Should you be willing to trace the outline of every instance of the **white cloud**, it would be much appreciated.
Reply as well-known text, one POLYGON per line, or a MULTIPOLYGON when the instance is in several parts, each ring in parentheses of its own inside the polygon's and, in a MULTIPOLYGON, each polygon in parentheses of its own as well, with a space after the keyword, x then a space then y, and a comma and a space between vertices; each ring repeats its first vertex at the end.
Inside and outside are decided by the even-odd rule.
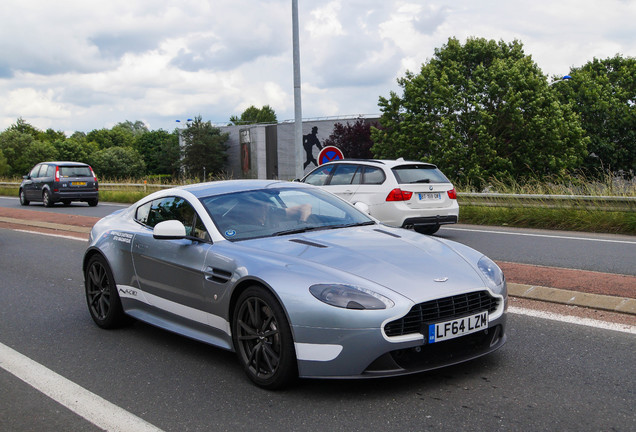
MULTIPOLYGON (((0 7, 0 129, 4 129, 20 117, 40 128, 89 131, 127 120, 143 120, 152 128, 173 129, 176 120, 200 115, 206 120, 223 123, 250 105, 272 105, 280 121, 294 117, 291 42, 291 2, 287 0, 184 0, 178 3, 165 0, 114 0, 107 2, 68 0, 4 0, 0 7)), ((416 71, 451 37, 466 40, 470 36, 509 41, 517 38, 546 75, 559 75, 594 58, 607 58, 617 54, 636 55, 636 0, 616 0, 508 1, 440 0, 332 0, 328 2, 299 2, 303 113, 307 117, 378 113, 377 99, 397 89, 396 80, 407 70, 416 71)))

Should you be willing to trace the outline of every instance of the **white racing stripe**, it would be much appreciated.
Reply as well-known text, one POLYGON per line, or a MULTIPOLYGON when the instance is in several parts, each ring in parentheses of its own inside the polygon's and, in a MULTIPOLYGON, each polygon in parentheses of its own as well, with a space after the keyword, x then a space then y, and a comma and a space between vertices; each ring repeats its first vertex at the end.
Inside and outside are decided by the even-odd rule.
POLYGON ((545 311, 515 307, 509 307, 508 312, 510 313, 551 320, 562 322, 609 330, 632 334, 636 334, 636 326, 625 324, 621 324, 573 316, 563 315, 545 311))
POLYGON ((127 411, 113 404, 67 379, 5 345, 0 342, 0 367, 4 369, 49 397, 98 427, 107 431, 117 432, 122 431, 151 432, 161 432, 162 430, 127 411))

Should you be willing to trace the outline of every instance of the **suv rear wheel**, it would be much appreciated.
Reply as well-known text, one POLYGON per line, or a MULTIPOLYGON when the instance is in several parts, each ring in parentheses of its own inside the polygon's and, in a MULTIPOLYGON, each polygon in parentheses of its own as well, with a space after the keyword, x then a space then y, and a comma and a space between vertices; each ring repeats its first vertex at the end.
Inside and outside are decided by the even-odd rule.
POLYGON ((50 192, 46 190, 43 192, 42 199, 43 203, 45 207, 50 207, 54 204, 51 198, 50 193, 50 192))

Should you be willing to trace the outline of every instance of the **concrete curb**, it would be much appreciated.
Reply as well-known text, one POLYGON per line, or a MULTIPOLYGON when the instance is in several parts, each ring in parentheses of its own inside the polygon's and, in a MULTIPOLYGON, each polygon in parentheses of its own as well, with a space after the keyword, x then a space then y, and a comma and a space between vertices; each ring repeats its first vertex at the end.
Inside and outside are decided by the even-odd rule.
MULTIPOLYGON (((614 296, 587 293, 576 291, 539 286, 528 285, 510 282, 508 284, 508 292, 510 296, 533 300, 569 305, 627 314, 636 315, 636 299, 614 296)), ((0 217, 0 222, 18 225, 50 229, 54 230, 88 234, 92 228, 71 225, 4 217, 0 217)))
POLYGON ((90 233, 91 229, 90 227, 85 227, 70 225, 66 225, 47 222, 40 221, 26 220, 16 219, 14 218, 0 217, 0 222, 8 223, 12 224, 44 228, 62 231, 82 233, 90 233))
POLYGON ((608 311, 636 315, 636 299, 580 292, 568 290, 547 287, 527 285, 508 282, 508 292, 510 296, 561 304, 577 306, 608 311))

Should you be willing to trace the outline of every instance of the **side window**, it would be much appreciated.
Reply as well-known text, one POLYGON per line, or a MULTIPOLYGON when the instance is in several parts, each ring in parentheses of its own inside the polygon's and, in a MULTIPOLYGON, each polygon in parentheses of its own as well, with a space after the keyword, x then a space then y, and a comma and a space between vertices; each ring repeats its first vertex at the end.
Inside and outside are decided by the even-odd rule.
POLYGON ((48 165, 48 167, 45 176, 48 177, 54 177, 55 173, 55 166, 53 165, 48 165))
POLYGON ((355 174, 358 169, 358 165, 340 164, 337 165, 334 173, 329 184, 332 185, 347 185, 352 184, 355 174))
POLYGON ((333 165, 329 166, 321 167, 311 173, 305 178, 304 182, 316 186, 323 186, 327 181, 334 167, 333 165))
POLYGON ((208 233, 193 207, 185 200, 179 197, 168 197, 149 202, 139 207, 136 213, 136 220, 145 225, 152 228, 159 223, 168 220, 177 220, 183 223, 186 229, 186 235, 206 240, 210 239, 208 233))
POLYGON ((386 177, 382 169, 376 167, 366 166, 364 172, 364 177, 363 184, 367 184, 378 185, 384 183, 386 177))
POLYGON ((41 165, 36 165, 31 171, 29 174, 29 175, 31 178, 35 178, 38 177, 38 173, 40 169, 41 165))

